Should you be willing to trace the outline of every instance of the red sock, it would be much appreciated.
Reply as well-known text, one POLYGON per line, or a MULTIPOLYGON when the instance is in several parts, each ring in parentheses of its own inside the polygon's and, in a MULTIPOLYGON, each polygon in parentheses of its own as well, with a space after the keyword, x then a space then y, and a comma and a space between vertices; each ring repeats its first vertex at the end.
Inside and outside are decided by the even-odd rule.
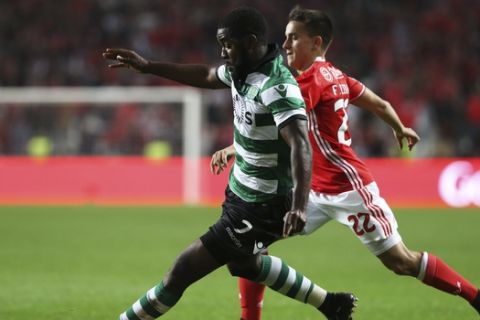
POLYGON ((265 286, 251 281, 243 278, 239 278, 240 303, 241 305, 241 319, 246 320, 261 320, 261 312, 263 301, 265 286))
MULTIPOLYGON (((423 282, 442 291, 455 295, 459 295, 469 302, 473 301, 478 293, 478 289, 439 258, 431 254, 428 254, 427 259, 427 263, 423 282)), ((428 253, 424 253, 425 256, 428 253)))

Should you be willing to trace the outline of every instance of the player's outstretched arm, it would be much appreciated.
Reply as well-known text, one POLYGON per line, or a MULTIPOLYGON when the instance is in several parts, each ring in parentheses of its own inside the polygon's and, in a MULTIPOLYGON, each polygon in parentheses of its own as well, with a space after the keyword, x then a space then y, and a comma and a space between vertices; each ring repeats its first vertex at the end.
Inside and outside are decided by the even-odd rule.
POLYGON ((166 78, 180 83, 196 87, 203 88, 218 89, 227 87, 216 77, 216 69, 207 65, 193 64, 179 64, 175 63, 151 61, 144 58, 134 51, 120 48, 108 48, 102 54, 104 59, 116 61, 107 66, 111 68, 127 68, 132 69, 138 72, 151 74, 166 78))
POLYGON ((230 159, 234 156, 235 156, 235 151, 234 146, 233 144, 223 149, 216 151, 212 156, 210 164, 210 169, 213 174, 217 175, 224 171, 224 170, 227 166, 230 159))
POLYGON ((300 119, 296 119, 289 123, 280 130, 281 135, 291 148, 291 167, 293 183, 293 198, 291 210, 284 217, 285 222, 284 225, 283 236, 287 237, 303 230, 306 222, 306 207, 308 200, 311 178, 311 149, 308 137, 307 126, 307 121, 300 119))
POLYGON ((420 139, 416 132, 412 129, 404 126, 397 113, 389 102, 381 98, 368 88, 366 88, 363 94, 352 103, 357 106, 366 110, 373 112, 389 125, 393 130, 395 136, 401 149, 403 146, 403 139, 407 140, 409 150, 411 150, 413 147, 420 139))

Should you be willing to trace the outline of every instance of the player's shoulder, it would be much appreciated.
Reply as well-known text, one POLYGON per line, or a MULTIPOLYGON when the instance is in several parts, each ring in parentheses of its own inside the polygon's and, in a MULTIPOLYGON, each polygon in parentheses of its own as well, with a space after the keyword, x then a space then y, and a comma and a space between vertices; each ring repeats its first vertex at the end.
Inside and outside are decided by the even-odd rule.
POLYGON ((217 66, 215 72, 218 79, 223 83, 228 86, 230 86, 232 81, 232 78, 230 70, 228 69, 226 64, 222 64, 222 65, 217 66))
POLYGON ((314 72, 317 79, 319 79, 323 80, 327 82, 334 82, 342 79, 348 76, 345 73, 330 62, 325 60, 317 60, 314 64, 314 68, 315 68, 314 72))
POLYGON ((262 87, 262 96, 263 98, 273 93, 278 98, 296 98, 303 101, 300 89, 296 80, 288 68, 282 64, 274 67, 271 74, 267 81, 265 81, 262 87))
POLYGON ((265 66, 265 71, 268 72, 270 79, 272 83, 275 82, 280 83, 286 81, 290 82, 295 83, 295 79, 293 75, 290 71, 285 65, 281 56, 277 56, 276 58, 272 60, 267 64, 265 66))
POLYGON ((285 65, 284 65, 281 56, 276 59, 274 59, 260 69, 263 74, 267 76, 259 87, 260 89, 260 97, 262 102, 267 106, 274 108, 278 105, 279 107, 284 108, 287 104, 290 109, 303 108, 305 107, 301 91, 295 78, 290 71, 285 65))

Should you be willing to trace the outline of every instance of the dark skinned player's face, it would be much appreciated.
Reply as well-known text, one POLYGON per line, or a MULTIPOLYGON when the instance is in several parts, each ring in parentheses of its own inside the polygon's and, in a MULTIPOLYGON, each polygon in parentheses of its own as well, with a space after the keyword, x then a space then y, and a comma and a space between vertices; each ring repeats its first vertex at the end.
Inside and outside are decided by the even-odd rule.
POLYGON ((221 56, 225 61, 228 67, 232 67, 235 72, 241 73, 248 67, 247 62, 247 53, 244 44, 242 40, 231 37, 227 28, 222 28, 217 30, 217 40, 221 47, 221 56))

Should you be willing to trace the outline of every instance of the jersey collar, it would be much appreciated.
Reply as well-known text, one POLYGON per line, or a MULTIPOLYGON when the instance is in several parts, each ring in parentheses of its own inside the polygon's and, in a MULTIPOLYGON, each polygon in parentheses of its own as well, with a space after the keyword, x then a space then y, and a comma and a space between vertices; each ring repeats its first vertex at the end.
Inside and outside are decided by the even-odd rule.
POLYGON ((324 62, 327 60, 323 57, 319 56, 317 56, 314 61, 306 70, 296 77, 297 80, 303 79, 307 77, 313 72, 316 70, 312 67, 314 66, 316 62, 324 62))
POLYGON ((281 56, 279 47, 277 44, 271 43, 272 44, 268 44, 267 51, 267 53, 254 65, 243 73, 242 74, 238 79, 234 79, 235 82, 244 82, 249 73, 250 74, 258 70, 264 65, 270 62, 280 56, 281 59, 281 56))

